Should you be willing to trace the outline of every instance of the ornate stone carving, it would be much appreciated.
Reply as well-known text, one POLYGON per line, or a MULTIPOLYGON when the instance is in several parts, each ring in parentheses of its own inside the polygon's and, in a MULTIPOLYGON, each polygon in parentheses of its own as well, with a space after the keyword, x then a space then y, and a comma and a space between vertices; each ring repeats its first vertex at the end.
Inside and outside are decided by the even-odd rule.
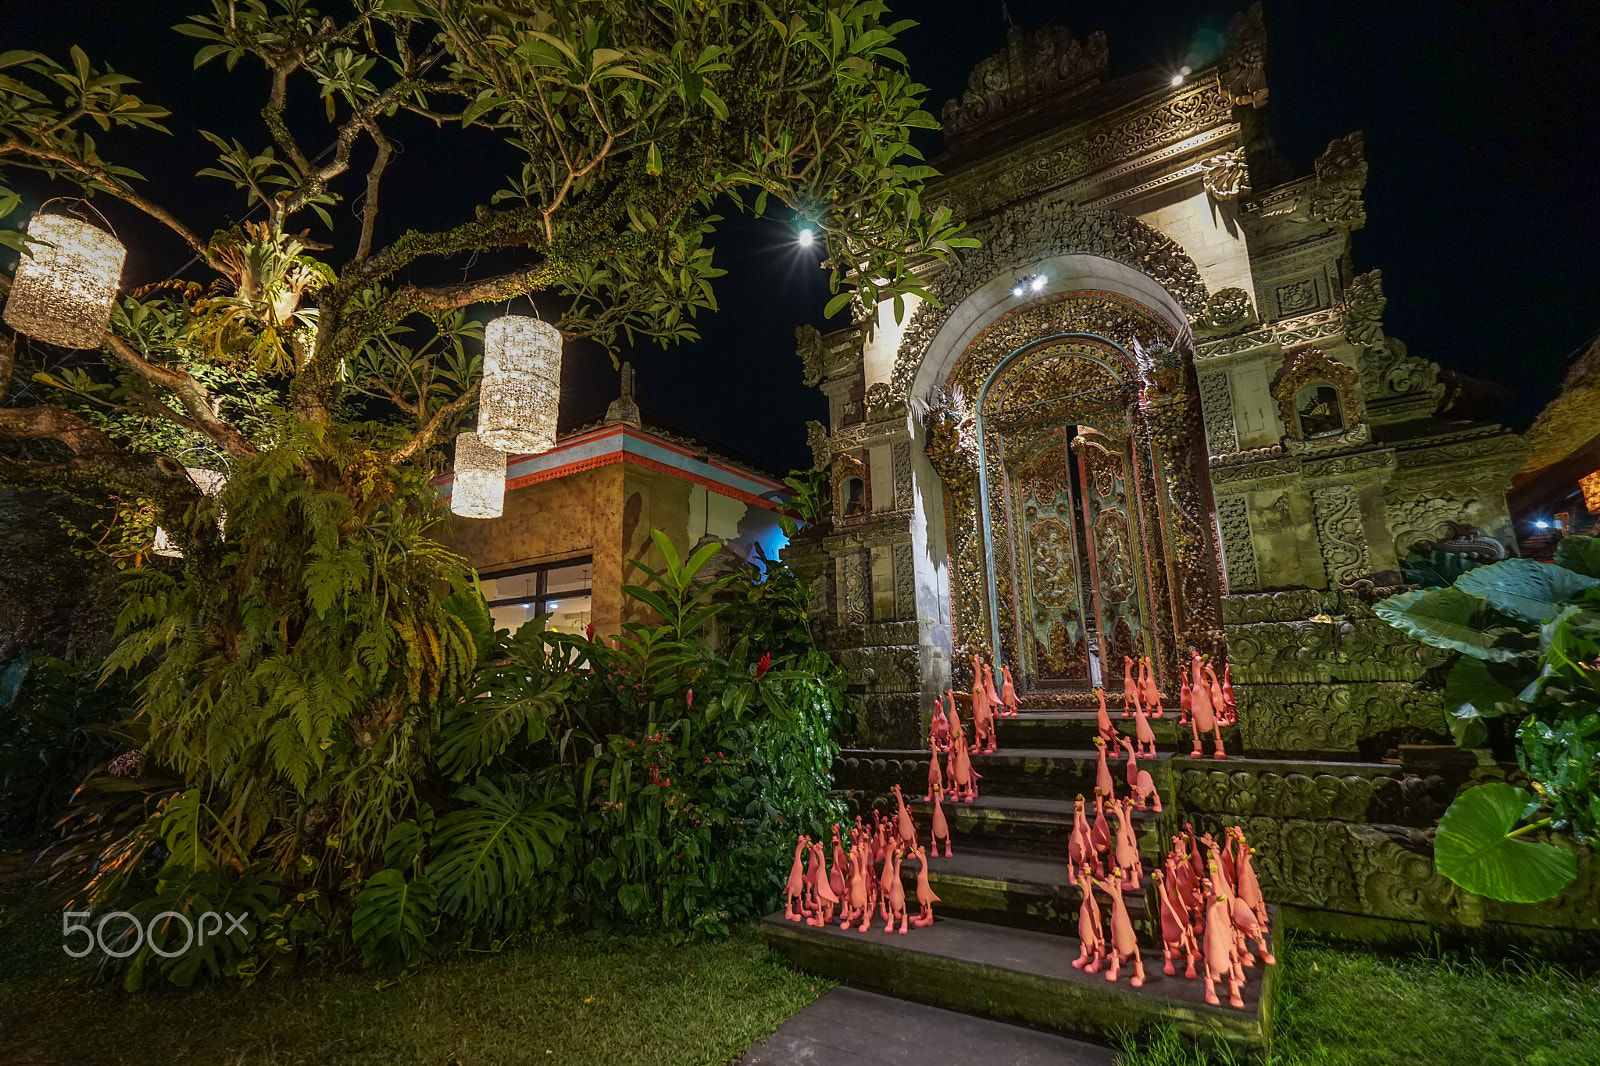
POLYGON ((1308 207, 1311 218, 1353 230, 1363 227, 1366 218, 1362 196, 1367 175, 1368 166, 1364 156, 1364 134, 1357 131, 1331 142, 1315 162, 1317 184, 1310 196, 1308 207))
POLYGON ((1232 121, 1232 104, 1212 77, 1204 76, 1143 109, 1071 127, 990 162, 942 181, 932 190, 934 199, 951 207, 958 217, 975 217, 990 209, 1063 186, 1122 161, 1155 152, 1232 121))
POLYGON ((814 470, 825 470, 831 461, 831 446, 827 427, 814 420, 806 421, 807 436, 806 441, 812 453, 814 470))
POLYGON ((1365 530, 1356 489, 1348 484, 1312 490, 1312 495, 1323 560, 1331 583, 1345 585, 1367 576, 1369 569, 1365 530))
POLYGON ((1430 414, 1446 391, 1446 385, 1438 380, 1439 366, 1435 363, 1408 355, 1405 344, 1392 337, 1384 337, 1381 342, 1365 349, 1362 359, 1361 379, 1363 390, 1370 404, 1384 405, 1411 400, 1415 405, 1407 403, 1401 417, 1416 417, 1430 414))
POLYGON ((1109 53, 1104 33, 1096 30, 1081 44, 1065 27, 1050 23, 1028 31, 1014 24, 1008 26, 1005 47, 981 61, 969 74, 966 90, 958 100, 953 99, 946 104, 941 118, 948 137, 955 139, 989 125, 1008 112, 1019 110, 1042 97, 1067 97, 1094 87, 1105 75, 1109 53))
POLYGON ((866 416, 869 421, 876 421, 892 416, 901 405, 886 382, 876 382, 867 388, 864 399, 866 410, 866 416))
POLYGON ((1197 378, 1204 418, 1209 455, 1214 456, 1229 454, 1237 450, 1238 445, 1232 398, 1227 371, 1205 373, 1197 378))
MULTIPOLYGON (((1252 321, 1254 316, 1250 295, 1242 288, 1228 287, 1219 290, 1208 298, 1203 316, 1193 324, 1198 328, 1213 333, 1221 333, 1233 330, 1252 321)), ((1207 354, 1220 354, 1213 349, 1207 354)))
POLYGON ((1261 2, 1257 2, 1234 16, 1228 29, 1228 46, 1219 64, 1219 78, 1222 91, 1232 103, 1237 105, 1259 107, 1265 104, 1268 94, 1264 75, 1266 36, 1261 2))
MULTIPOLYGON (((1267 684, 1284 686, 1319 685, 1334 681, 1417 681, 1428 671, 1449 661, 1452 654, 1420 644, 1380 619, 1323 614, 1328 620, 1308 620, 1318 616, 1309 612, 1295 621, 1265 622, 1228 626, 1228 648, 1237 684, 1267 684)), ((1322 602, 1312 589, 1308 598, 1313 604, 1322 602)), ((1307 596, 1299 591, 1268 596, 1307 596)))
POLYGON ((1250 590, 1259 586, 1259 577, 1248 513, 1248 502, 1245 496, 1219 496, 1215 502, 1223 555, 1227 576, 1227 585, 1230 592, 1250 590))
POLYGON ((1307 386, 1324 382, 1337 389, 1337 411, 1322 413, 1331 422, 1336 419, 1339 427, 1333 435, 1347 439, 1362 421, 1358 371, 1330 358, 1317 348, 1305 348, 1290 354, 1287 364, 1271 386, 1271 392, 1279 407, 1280 416, 1290 439, 1298 441, 1310 439, 1303 426, 1305 412, 1297 408, 1297 398, 1307 386))
POLYGON ((1443 737, 1448 734, 1438 692, 1405 682, 1385 681, 1380 682, 1303 684, 1243 684, 1237 687, 1241 736, 1246 748, 1253 751, 1306 751, 1354 753, 1365 739, 1400 728, 1408 728, 1443 737))
POLYGON ((1394 536, 1397 556, 1403 558, 1420 544, 1454 537, 1471 526, 1470 519, 1475 513, 1480 501, 1474 498, 1414 497, 1386 500, 1389 524, 1394 536))
POLYGON ((1236 200, 1242 192, 1250 188, 1250 177, 1244 149, 1240 147, 1211 157, 1201 162, 1203 188, 1216 201, 1224 202, 1236 200))
POLYGON ((911 544, 903 542, 894 546, 894 567, 896 614, 899 619, 914 619, 916 615, 913 548, 911 544))
POLYGON ((1477 527, 1458 527, 1451 531, 1451 535, 1433 542, 1418 542, 1412 546, 1412 550, 1420 551, 1429 550, 1461 555, 1485 564, 1504 560, 1510 553, 1507 545, 1477 527))
POLYGON ((910 510, 913 506, 913 490, 910 442, 906 440, 897 440, 892 447, 892 468, 894 491, 894 505, 896 510, 910 510))
POLYGON ((1346 288, 1343 307, 1345 334, 1352 344, 1373 345, 1383 343, 1382 317, 1386 299, 1382 290, 1381 270, 1375 269, 1365 274, 1357 275, 1346 288))
POLYGON ((1459 785, 1438 775, 1421 776, 1396 769, 1377 772, 1364 765, 1359 773, 1307 772, 1268 762, 1266 769, 1254 761, 1247 770, 1186 769, 1175 775, 1176 799, 1185 813, 1217 813, 1245 817, 1259 816, 1355 822, 1370 821, 1427 827, 1450 805, 1459 785))
POLYGON ((825 352, 822 336, 816 328, 808 324, 802 324, 795 329, 796 351, 802 362, 804 384, 809 387, 816 387, 823 378, 825 367, 825 352))
POLYGON ((941 272, 929 286, 932 299, 922 302, 907 326, 898 352, 892 382, 896 396, 906 396, 926 348, 951 314, 966 297, 997 276, 1016 271, 1054 256, 1076 253, 1101 256, 1141 271, 1163 286, 1191 316, 1203 313, 1207 292, 1195 263, 1176 242, 1136 219, 1112 211, 1079 209, 1064 201, 1053 206, 1031 205, 1025 210, 1010 211, 974 227, 971 234, 985 243, 970 252, 964 262, 941 272))
POLYGON ((925 452, 935 471, 949 488, 962 489, 976 484, 978 451, 975 435, 975 418, 967 405, 960 385, 953 388, 938 385, 922 400, 915 405, 926 436, 925 452))

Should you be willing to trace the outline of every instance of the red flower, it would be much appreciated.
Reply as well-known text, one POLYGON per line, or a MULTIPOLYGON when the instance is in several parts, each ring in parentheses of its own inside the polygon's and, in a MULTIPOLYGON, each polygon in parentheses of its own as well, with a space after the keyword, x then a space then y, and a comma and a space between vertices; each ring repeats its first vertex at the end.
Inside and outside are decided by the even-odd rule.
POLYGON ((770 651, 763 654, 763 655, 756 665, 755 678, 760 679, 764 674, 770 670, 772 657, 770 651))
POLYGON ((686 695, 686 708, 692 708, 692 704, 694 696, 693 688, 688 688, 686 695))
POLYGON ((586 624, 585 635, 586 640, 593 642, 595 633, 594 627, 592 623, 586 624))

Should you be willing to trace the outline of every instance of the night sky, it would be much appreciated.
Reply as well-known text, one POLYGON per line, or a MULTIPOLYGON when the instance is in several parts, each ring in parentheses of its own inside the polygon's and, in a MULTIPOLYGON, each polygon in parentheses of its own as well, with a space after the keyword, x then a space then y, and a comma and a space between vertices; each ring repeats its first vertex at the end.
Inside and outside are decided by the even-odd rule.
MULTIPOLYGON (((1522 427, 1550 397, 1567 360, 1600 326, 1600 179, 1600 61, 1600 9, 1590 1, 1496 3, 1274 0, 1265 6, 1269 37, 1267 121, 1287 156, 1303 174, 1329 140, 1358 127, 1368 132, 1367 228, 1355 236, 1356 270, 1382 269, 1388 302, 1384 326, 1416 355, 1505 382, 1502 418, 1522 427)), ((701 319, 702 341, 666 351, 653 347, 630 352, 646 417, 690 429, 779 470, 810 464, 803 423, 827 415, 822 394, 802 386, 792 338, 796 324, 825 324, 826 276, 796 247, 788 220, 730 217, 718 241, 720 315, 701 319)), ((173 136, 112 134, 99 138, 104 156, 144 172, 147 191, 205 233, 239 216, 243 202, 224 183, 190 176, 212 158, 196 127, 225 133, 258 148, 269 142, 256 114, 267 79, 258 66, 191 68, 196 44, 168 28, 204 5, 198 0, 152 0, 114 4, 99 0, 36 0, 12 5, 0 49, 35 48, 64 61, 71 42, 145 83, 136 92, 172 110, 173 136)), ((507 159, 482 142, 432 136, 421 123, 399 134, 405 148, 384 188, 390 226, 440 227, 454 223, 497 186, 507 159)), ((1235 7, 1191 2, 1071 3, 1011 0, 1010 14, 1023 25, 1058 17, 1081 36, 1098 28, 1108 33, 1112 75, 1180 64, 1197 29, 1223 29, 1235 7)), ((929 111, 960 91, 970 68, 1002 43, 1001 4, 984 0, 900 0, 894 11, 922 23, 901 39, 915 77, 930 86, 929 111)), ((185 264, 187 250, 152 222, 102 204, 132 252, 124 283, 135 285, 165 277, 185 264)), ((616 389, 616 373, 599 349, 573 344, 564 363, 564 420, 598 416, 616 389)), ((509 263, 461 260, 425 283, 502 269, 509 263)), ((334 209, 341 235, 355 234, 349 202, 334 209)), ((321 134, 312 114, 304 141, 315 150, 321 134)))

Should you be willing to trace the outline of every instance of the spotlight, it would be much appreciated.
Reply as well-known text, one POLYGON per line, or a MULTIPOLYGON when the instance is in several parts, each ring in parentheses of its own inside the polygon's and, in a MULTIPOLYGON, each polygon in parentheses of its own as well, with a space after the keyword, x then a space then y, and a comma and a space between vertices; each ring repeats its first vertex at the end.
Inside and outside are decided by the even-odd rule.
POLYGON ((814 231, 808 227, 800 230, 798 237, 799 242, 802 247, 809 247, 814 243, 815 237, 814 231))
POLYGON ((1023 295, 1025 291, 1025 286, 1018 282, 1011 291, 1013 296, 1019 297, 1023 295))
POLYGON ((1047 282, 1047 278, 1043 274, 1034 276, 1031 283, 1031 287, 1034 292, 1042 291, 1047 282))
POLYGON ((1176 73, 1171 77, 1170 82, 1171 86, 1176 87, 1180 86, 1183 84, 1185 76, 1181 73, 1176 73))
POLYGON ((1545 529, 1549 528, 1549 522, 1544 520, 1537 520, 1532 524, 1539 529, 1545 529))

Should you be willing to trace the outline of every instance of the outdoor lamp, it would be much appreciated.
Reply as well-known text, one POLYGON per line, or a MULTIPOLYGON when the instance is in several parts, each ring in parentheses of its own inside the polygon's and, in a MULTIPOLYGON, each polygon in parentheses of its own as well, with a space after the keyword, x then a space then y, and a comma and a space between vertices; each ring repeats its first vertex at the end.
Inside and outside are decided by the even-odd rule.
POLYGON ((537 318, 506 315, 493 320, 486 326, 483 376, 479 399, 479 417, 475 442, 506 453, 539 453, 551 450, 555 443, 559 400, 562 342, 558 328, 537 318))
POLYGON ((454 480, 451 498, 451 509, 454 514, 470 518, 496 518, 502 515, 508 458, 505 452, 483 445, 479 434, 464 431, 455 438, 454 480))
POLYGON ((72 217, 44 213, 31 219, 27 231, 30 242, 20 259, 3 315, 5 322, 23 334, 70 349, 100 349, 118 288, 127 249, 107 232, 72 217))

